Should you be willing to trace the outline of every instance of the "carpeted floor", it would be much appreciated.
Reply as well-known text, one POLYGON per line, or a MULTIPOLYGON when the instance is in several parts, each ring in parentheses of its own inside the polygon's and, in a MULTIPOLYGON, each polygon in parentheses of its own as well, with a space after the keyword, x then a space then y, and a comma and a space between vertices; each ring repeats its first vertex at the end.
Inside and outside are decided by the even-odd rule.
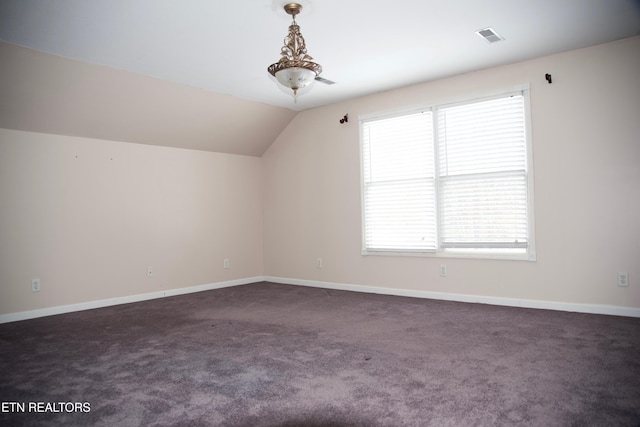
POLYGON ((267 282, 0 325, 0 425, 47 425, 158 426, 162 425, 279 426, 640 426, 640 319, 448 302, 289 286, 267 282))

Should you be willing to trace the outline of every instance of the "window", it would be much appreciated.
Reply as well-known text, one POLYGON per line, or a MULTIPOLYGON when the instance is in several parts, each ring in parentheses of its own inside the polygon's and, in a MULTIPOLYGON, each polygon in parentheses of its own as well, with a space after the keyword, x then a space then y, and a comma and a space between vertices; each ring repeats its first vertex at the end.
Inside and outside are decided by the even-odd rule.
POLYGON ((418 254, 512 257, 522 259, 535 259, 533 247, 531 145, 528 128, 528 90, 497 97, 450 105, 435 106, 406 114, 366 119, 361 119, 363 224, 363 253, 418 254))

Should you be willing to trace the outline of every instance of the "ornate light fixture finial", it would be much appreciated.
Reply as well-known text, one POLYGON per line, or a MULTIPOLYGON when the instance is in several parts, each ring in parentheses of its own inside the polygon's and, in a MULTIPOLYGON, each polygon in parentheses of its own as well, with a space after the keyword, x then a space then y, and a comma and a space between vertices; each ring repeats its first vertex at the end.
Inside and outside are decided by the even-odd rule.
POLYGON ((279 61, 273 64, 268 67, 268 72, 276 78, 280 84, 293 90, 294 100, 296 96, 298 89, 305 87, 313 81, 322 71, 322 67, 318 64, 314 62, 312 57, 307 54, 305 41, 295 20, 296 15, 302 10, 302 6, 297 3, 289 3, 284 5, 285 12, 293 17, 293 21, 289 27, 289 32, 284 41, 284 45, 281 49, 281 57, 279 61))

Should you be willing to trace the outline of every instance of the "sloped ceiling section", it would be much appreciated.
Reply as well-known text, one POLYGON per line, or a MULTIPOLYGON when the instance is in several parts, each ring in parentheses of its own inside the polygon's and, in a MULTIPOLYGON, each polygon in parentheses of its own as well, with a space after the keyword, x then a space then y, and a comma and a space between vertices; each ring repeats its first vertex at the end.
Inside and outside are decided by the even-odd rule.
POLYGON ((10 129, 166 146, 260 157, 297 113, 293 110, 238 98, 154 78, 65 58, 0 41, 0 118, 0 127, 10 129))

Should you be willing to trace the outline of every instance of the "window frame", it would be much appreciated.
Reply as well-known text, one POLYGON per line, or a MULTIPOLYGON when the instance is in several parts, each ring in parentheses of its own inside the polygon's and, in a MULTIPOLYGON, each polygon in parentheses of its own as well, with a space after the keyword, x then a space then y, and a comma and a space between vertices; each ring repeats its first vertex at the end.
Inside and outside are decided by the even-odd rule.
POLYGON ((360 162, 361 236, 361 255, 366 256, 400 256, 454 258, 487 259, 516 260, 536 261, 534 201, 534 168, 530 95, 530 89, 528 84, 515 86, 511 88, 453 100, 422 105, 410 108, 359 115, 360 162), (527 198, 527 231, 528 245, 524 253, 508 253, 498 249, 492 250, 487 248, 474 250, 467 248, 443 248, 440 236, 441 218, 439 186, 438 144, 437 113, 439 109, 508 97, 514 95, 522 95, 524 104, 526 168, 527 198), (366 248, 365 177, 363 123, 371 121, 380 120, 418 113, 427 111, 432 111, 435 165, 435 187, 436 195, 435 199, 436 223, 436 250, 417 250, 401 249, 395 250, 366 248))

